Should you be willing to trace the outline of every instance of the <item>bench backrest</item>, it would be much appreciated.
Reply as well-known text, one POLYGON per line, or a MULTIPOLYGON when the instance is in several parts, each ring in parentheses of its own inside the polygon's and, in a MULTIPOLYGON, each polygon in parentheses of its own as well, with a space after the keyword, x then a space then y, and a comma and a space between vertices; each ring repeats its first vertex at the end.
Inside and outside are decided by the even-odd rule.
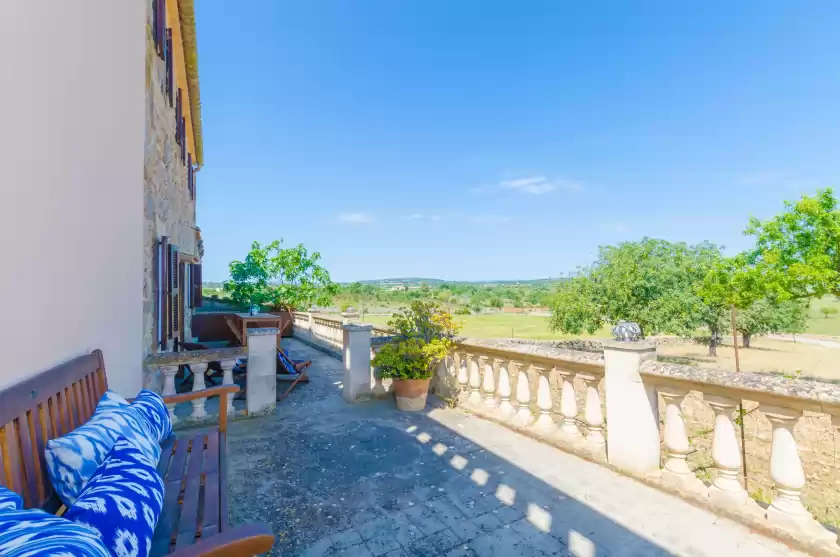
POLYGON ((46 471, 44 449, 48 439, 62 436, 83 424, 92 416, 98 401, 108 388, 102 351, 96 350, 90 354, 79 357, 12 386, 0 392, 0 484, 22 495, 26 508, 42 508, 54 513, 60 504, 53 491, 46 471))

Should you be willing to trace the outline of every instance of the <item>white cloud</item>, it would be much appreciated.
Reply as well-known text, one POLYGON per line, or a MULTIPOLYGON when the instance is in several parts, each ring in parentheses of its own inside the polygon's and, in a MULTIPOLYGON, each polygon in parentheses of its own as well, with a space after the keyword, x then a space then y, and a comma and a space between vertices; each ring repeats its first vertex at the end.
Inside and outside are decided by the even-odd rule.
POLYGON ((424 217, 424 215, 419 213, 415 213, 410 215, 406 218, 409 220, 422 220, 424 217))
POLYGON ((443 217, 441 215, 433 214, 428 215, 420 213, 413 213, 403 218, 406 220, 422 220, 437 221, 441 221, 443 217))
POLYGON ((468 221, 474 224, 498 224, 510 222, 512 221, 512 218, 508 216, 498 215, 472 215, 467 217, 468 221))
POLYGON ((338 216, 338 221, 341 223, 351 225, 363 225, 372 223, 372 218, 368 215, 364 213, 340 213, 338 216))
POLYGON ((556 190, 571 191, 580 191, 582 188, 582 184, 562 179, 550 180, 543 176, 534 176, 500 182, 501 189, 510 189, 531 195, 543 195, 556 190))

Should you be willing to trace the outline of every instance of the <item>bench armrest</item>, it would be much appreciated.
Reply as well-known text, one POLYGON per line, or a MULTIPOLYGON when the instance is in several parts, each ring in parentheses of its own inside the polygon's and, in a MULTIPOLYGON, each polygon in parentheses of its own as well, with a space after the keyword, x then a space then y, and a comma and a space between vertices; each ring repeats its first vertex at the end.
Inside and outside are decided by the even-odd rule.
POLYGON ((162 397, 165 404, 169 405, 194 400, 200 398, 208 398, 214 396, 220 396, 219 407, 219 431, 225 433, 227 426, 227 405, 228 396, 232 396, 240 390, 239 386, 235 385, 223 385, 205 389, 200 391, 194 391, 165 396, 162 397))
POLYGON ((274 541, 274 536, 268 525, 258 524, 238 526, 207 538, 199 540, 196 544, 177 549, 167 557, 251 557, 271 551, 274 541))

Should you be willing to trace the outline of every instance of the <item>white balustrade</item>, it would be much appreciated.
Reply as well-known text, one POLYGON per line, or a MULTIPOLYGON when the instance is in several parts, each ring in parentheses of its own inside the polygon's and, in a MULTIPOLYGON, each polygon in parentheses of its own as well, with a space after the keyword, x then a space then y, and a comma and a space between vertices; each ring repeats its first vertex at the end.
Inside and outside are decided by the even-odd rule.
POLYGON ((738 401, 728 397, 712 395, 704 395, 704 399, 711 407, 715 414, 715 418, 712 448, 712 456, 717 472, 709 494, 714 501, 732 506, 741 506, 747 502, 748 495, 738 478, 742 465, 741 452, 733 421, 732 414, 738 406, 738 401))
POLYGON ((507 420, 514 416, 516 411, 510 401, 512 391, 510 377, 510 360, 502 359, 497 359, 497 364, 499 372, 499 377, 497 391, 499 399, 499 405, 496 411, 496 416, 501 419, 507 420))
POLYGON ((549 374, 551 370, 543 365, 535 365, 531 367, 536 372, 537 388, 537 406, 539 410, 539 415, 532 427, 534 430, 544 435, 551 435, 557 432, 558 428, 552 417, 552 413, 553 405, 549 374))
POLYGON ((482 367, 484 358, 471 353, 467 355, 469 362, 469 377, 470 393, 467 402, 472 405, 476 406, 480 404, 482 400, 480 391, 481 385, 481 381, 480 368, 482 367))
POLYGON ((498 403, 495 392, 496 391, 495 382, 495 374, 492 358, 483 362, 482 368, 483 374, 483 381, 482 388, 484 395, 483 403, 485 407, 491 411, 497 407, 498 403))
POLYGON ((516 413, 512 420, 513 424, 523 427, 527 427, 533 424, 535 419, 531 407, 531 391, 530 382, 528 374, 528 366, 517 362, 516 365, 518 371, 517 375, 516 390, 516 397, 518 404, 516 413))
POLYGON ((465 353, 460 353, 456 352, 455 354, 457 365, 457 376, 459 387, 459 400, 464 401, 468 395, 469 383, 469 366, 468 355, 465 353))
MULTIPOLYGON (((220 362, 223 372, 223 378, 222 385, 234 385, 233 374, 233 369, 236 364, 236 359, 231 360, 223 360, 220 362)), ((234 399, 234 395, 228 395, 227 400, 227 409, 228 415, 232 416, 234 412, 233 399, 234 399)))
POLYGON ((569 440, 575 442, 583 438, 577 423, 578 405, 574 385, 574 374, 564 369, 558 369, 561 383, 561 391, 560 412, 562 417, 562 421, 560 427, 560 434, 569 440))
MULTIPOLYGON (((163 389, 162 390, 162 395, 165 396, 176 395, 176 390, 175 377, 180 366, 174 365, 169 365, 167 366, 161 366, 160 370, 164 377, 163 389)), ((176 405, 174 404, 166 404, 171 419, 174 424, 178 420, 174 412, 176 405)))
POLYGON ((589 443, 591 451, 599 453, 604 450, 606 442, 604 434, 604 418, 601 403, 601 399, 598 387, 601 377, 593 374, 581 373, 577 376, 585 383, 586 389, 584 413, 584 422, 587 426, 588 432, 585 439, 589 443))
POLYGON ((664 442, 666 450, 666 461, 662 474, 663 482, 677 489, 694 493, 702 493, 706 488, 689 467, 686 460, 691 448, 681 407, 682 402, 688 393, 688 389, 674 388, 660 388, 659 392, 666 404, 664 436, 664 442))
MULTIPOLYGON (((194 376, 194 380, 192 392, 199 392, 206 389, 205 380, 205 374, 208 364, 205 362, 196 363, 190 364, 190 368, 194 376)), ((192 401, 193 410, 192 411, 192 418, 199 419, 205 418, 207 414, 205 407, 206 398, 197 398, 192 401)))

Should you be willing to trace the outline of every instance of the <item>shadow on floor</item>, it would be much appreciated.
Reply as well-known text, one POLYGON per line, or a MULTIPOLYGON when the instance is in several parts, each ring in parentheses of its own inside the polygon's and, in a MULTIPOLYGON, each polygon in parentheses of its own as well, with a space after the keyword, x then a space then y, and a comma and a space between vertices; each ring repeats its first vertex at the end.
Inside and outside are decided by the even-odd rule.
POLYGON ((431 400, 426 412, 415 414, 398 412, 389 400, 349 406, 340 397, 341 363, 326 357, 320 358, 294 344, 291 351, 315 360, 311 381, 278 406, 275 416, 232 423, 229 438, 229 473, 231 489, 231 518, 234 523, 269 522, 277 536, 273 555, 403 556, 408 555, 492 556, 561 555, 590 556, 611 555, 663 556, 668 552, 586 505, 540 480, 428 416, 440 401, 431 400))

